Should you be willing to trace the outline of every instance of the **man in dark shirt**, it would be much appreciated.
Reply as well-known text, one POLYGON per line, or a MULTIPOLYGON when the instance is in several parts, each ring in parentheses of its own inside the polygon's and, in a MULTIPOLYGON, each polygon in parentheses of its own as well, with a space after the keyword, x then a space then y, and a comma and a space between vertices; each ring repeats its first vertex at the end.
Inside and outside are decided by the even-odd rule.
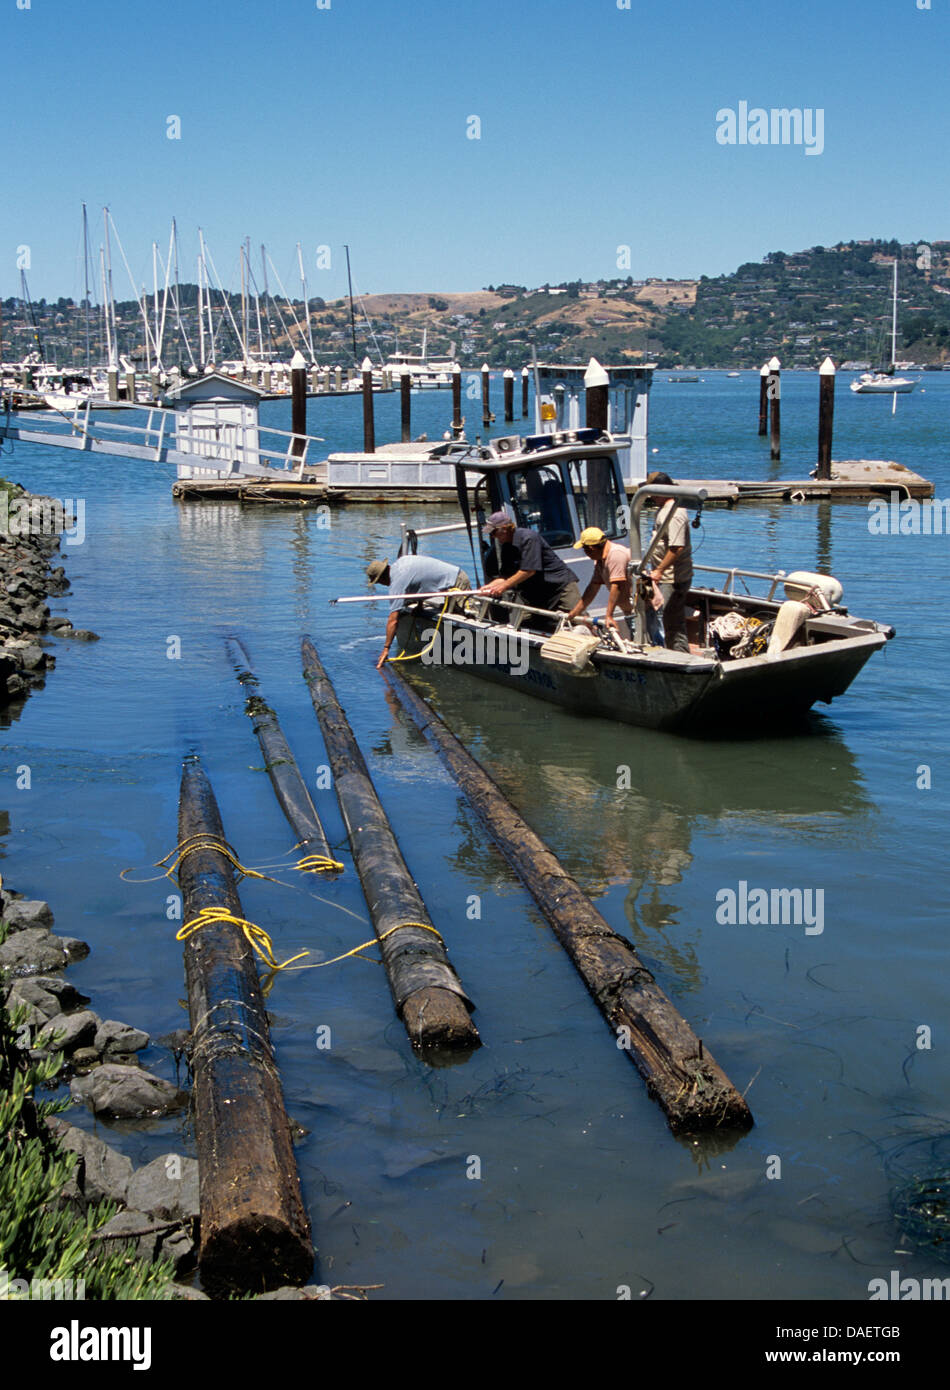
POLYGON ((481 592, 497 596, 516 591, 526 606, 568 612, 581 601, 581 595, 572 571, 536 531, 518 527, 504 511, 498 511, 489 516, 486 528, 489 539, 501 543, 501 555, 498 568, 499 576, 483 586, 481 592))

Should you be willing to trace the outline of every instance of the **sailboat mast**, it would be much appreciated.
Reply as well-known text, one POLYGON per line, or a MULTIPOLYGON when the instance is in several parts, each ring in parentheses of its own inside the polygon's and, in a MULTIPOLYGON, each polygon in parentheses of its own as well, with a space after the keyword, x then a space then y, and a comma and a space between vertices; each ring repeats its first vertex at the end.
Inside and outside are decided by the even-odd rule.
POLYGON ((113 348, 111 334, 111 327, 108 309, 108 285, 106 268, 104 247, 100 245, 100 266, 103 295, 104 323, 106 339, 107 361, 107 368, 112 371, 113 365, 113 348))
POLYGON ((153 270, 153 324, 156 365, 156 370, 160 372, 162 367, 161 356, 161 344, 159 334, 159 303, 158 280, 158 252, 157 243, 153 240, 152 248, 153 270))
POLYGON ((315 364, 315 359, 312 336, 312 328, 310 318, 308 290, 303 261, 301 243, 297 242, 298 263, 302 286, 305 319, 307 334, 307 339, 311 361, 315 364))
POLYGON ((351 324, 352 343, 354 363, 358 363, 358 354, 356 338, 355 321, 349 249, 347 244, 344 248, 346 253, 348 282, 351 324))
POLYGON ((269 296, 267 276, 266 255, 265 245, 261 243, 261 257, 263 284, 263 290, 265 314, 265 320, 268 332, 268 361, 273 357, 274 351, 273 338, 271 328, 269 305, 269 296))
POLYGON ((198 284, 198 294, 197 311, 199 334, 199 370, 204 371, 208 360, 206 355, 205 344, 204 308, 203 287, 203 265, 202 256, 199 249, 199 254, 197 270, 198 284))
POLYGON ((253 287, 258 342, 259 362, 263 363, 264 357, 264 351, 260 305, 260 296, 255 277, 251 271, 250 262, 250 237, 246 238, 246 258, 248 271, 253 287))
POLYGON ((88 230, 86 204, 82 203, 83 231, 84 283, 84 311, 85 349, 84 368, 87 376, 90 370, 90 334, 89 269, 88 230))
POLYGON ((111 327, 111 342, 108 365, 111 370, 118 367, 118 339, 113 286, 111 259, 111 249, 109 233, 109 210, 106 206, 103 210, 105 239, 105 262, 107 279, 106 284, 106 308, 107 322, 111 327))
POLYGON ((891 361, 892 373, 896 368, 896 349, 897 327, 897 297, 898 275, 898 262, 896 256, 894 261, 893 288, 892 329, 892 356, 891 361))
POLYGON ((242 313, 242 357, 243 363, 246 367, 248 360, 248 312, 246 280, 245 245, 242 241, 241 248, 241 291, 242 313))

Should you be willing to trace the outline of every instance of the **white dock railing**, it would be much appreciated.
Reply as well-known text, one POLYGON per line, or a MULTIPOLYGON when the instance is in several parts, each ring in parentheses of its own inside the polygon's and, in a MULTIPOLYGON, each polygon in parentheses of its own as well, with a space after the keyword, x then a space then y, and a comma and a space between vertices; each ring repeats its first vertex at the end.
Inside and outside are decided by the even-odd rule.
MULTIPOLYGON (((140 413, 146 418, 131 424, 101 418, 103 413, 78 405, 72 413, 55 410, 46 412, 0 413, 0 436, 43 444, 193 466, 211 471, 279 470, 303 475, 311 443, 325 443, 321 437, 304 435, 260 425, 257 420, 241 424, 225 411, 203 409, 200 414, 143 406, 140 413)), ((132 412, 126 408, 122 413, 124 421, 132 412)))

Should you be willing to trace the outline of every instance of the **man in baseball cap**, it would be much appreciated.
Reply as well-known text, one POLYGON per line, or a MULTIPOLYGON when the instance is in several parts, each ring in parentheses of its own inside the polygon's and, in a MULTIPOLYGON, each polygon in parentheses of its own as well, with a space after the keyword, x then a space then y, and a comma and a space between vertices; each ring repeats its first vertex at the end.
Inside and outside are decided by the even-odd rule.
POLYGON ((370 585, 380 584, 386 587, 393 585, 398 596, 392 600, 387 621, 385 643, 377 664, 377 670, 385 664, 397 629, 400 610, 409 606, 410 598, 406 597, 415 593, 431 593, 449 590, 468 590, 472 587, 469 576, 457 566, 447 564, 436 557, 425 555, 405 555, 391 563, 387 560, 375 560, 366 567, 366 574, 370 585))
POLYGON ((586 556, 594 561, 594 569, 590 582, 568 616, 574 619, 582 614, 602 587, 607 586, 608 590, 605 623, 607 627, 618 628, 613 615, 616 607, 631 616, 633 608, 629 570, 632 555, 629 549, 615 542, 610 542, 599 527, 587 527, 581 534, 573 548, 583 550, 586 556))
POLYGON ((493 546, 486 564, 486 573, 494 560, 497 576, 479 591, 496 596, 517 593, 527 606, 555 611, 567 612, 581 597, 572 571, 536 530, 518 526, 504 510, 492 512, 484 526, 488 538, 499 543, 500 553, 496 555, 493 546))

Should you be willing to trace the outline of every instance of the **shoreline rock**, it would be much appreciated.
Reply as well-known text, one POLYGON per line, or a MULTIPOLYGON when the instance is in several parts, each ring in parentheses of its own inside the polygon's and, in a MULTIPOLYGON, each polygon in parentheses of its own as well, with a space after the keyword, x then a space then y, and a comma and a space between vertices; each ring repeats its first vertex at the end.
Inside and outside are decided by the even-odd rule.
POLYGON ((16 483, 0 480, 0 487, 6 492, 6 525, 0 528, 0 707, 9 704, 45 683, 46 673, 55 666, 56 656, 45 646, 45 639, 52 636, 83 641, 99 640, 96 634, 84 629, 75 629, 65 614, 52 615, 45 599, 67 593, 70 586, 63 567, 51 564, 61 540, 61 529, 72 523, 53 498, 28 493, 16 483), (16 503, 17 516, 14 524, 10 516, 10 503, 16 503), (59 529, 48 529, 57 521, 61 523, 59 529))

